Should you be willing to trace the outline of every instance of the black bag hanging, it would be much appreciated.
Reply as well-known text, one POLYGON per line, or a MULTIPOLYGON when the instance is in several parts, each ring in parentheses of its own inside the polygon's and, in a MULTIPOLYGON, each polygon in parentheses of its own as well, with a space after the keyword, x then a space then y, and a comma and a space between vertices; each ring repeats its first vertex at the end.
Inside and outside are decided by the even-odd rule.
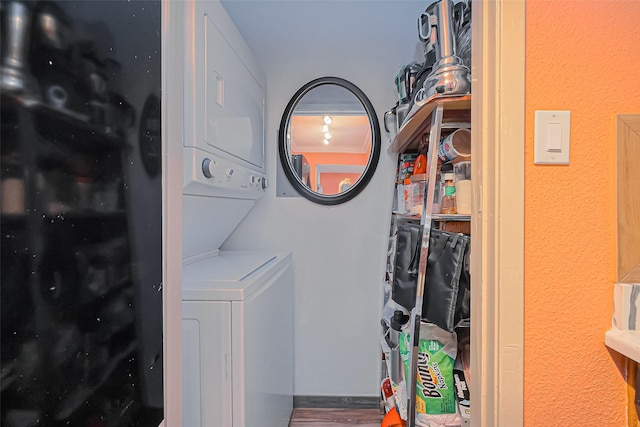
MULTIPOLYGON (((430 234, 429 253, 427 264, 427 274, 424 292, 422 311, 422 320, 436 325, 445 330, 452 331, 463 321, 468 320, 470 316, 470 289, 469 256, 470 239, 467 235, 432 229, 430 234)), ((392 291, 392 299, 410 311, 415 305, 416 289, 422 233, 421 227, 414 224, 404 224, 398 228, 392 291)))
POLYGON ((417 278, 418 274, 421 232, 421 227, 411 224, 404 224, 398 228, 396 238, 395 264, 393 277, 392 290, 392 299, 399 304, 408 310, 411 310, 415 304, 417 278))

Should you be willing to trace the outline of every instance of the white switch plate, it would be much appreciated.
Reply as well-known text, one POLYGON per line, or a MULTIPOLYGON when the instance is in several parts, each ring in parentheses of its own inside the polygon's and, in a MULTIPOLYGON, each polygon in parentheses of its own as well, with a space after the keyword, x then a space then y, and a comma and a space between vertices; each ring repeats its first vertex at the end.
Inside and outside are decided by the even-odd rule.
POLYGON ((534 164, 569 164, 570 138, 570 111, 547 111, 537 110, 535 114, 534 158, 534 164))

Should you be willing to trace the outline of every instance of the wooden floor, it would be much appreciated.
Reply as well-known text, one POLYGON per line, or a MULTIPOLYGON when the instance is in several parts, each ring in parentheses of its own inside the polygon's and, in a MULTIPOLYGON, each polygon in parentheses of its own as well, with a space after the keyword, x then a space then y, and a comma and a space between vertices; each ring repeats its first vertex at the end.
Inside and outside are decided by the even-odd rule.
POLYGON ((322 408, 295 408, 290 422, 289 427, 343 427, 355 425, 359 427, 380 427, 382 416, 378 409, 338 409, 330 408, 326 409, 322 408))

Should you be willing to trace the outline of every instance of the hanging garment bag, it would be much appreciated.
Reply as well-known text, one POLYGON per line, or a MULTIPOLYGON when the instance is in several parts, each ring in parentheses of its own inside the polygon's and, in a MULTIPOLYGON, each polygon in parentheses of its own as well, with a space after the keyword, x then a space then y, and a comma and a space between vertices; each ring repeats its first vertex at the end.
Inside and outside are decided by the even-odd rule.
MULTIPOLYGON (((453 331, 461 322, 469 319, 470 311, 469 236, 459 233, 454 233, 432 229, 430 235, 429 252, 422 310, 422 319, 448 331, 453 331)), ((392 294, 392 299, 410 311, 414 307, 415 302, 422 231, 420 226, 413 224, 404 224, 398 228, 397 235, 392 294)))

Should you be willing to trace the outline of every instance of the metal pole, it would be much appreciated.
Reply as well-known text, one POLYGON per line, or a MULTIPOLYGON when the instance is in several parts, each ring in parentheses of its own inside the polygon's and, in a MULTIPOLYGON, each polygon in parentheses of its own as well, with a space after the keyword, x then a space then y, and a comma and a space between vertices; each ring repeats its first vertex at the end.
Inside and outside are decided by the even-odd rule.
POLYGON ((438 161, 438 146, 440 142, 442 120, 444 107, 440 102, 433 111, 432 116, 427 159, 429 167, 428 174, 428 181, 426 185, 420 224, 422 228, 422 237, 420 253, 415 305, 411 312, 410 343, 411 349, 409 361, 410 367, 408 389, 408 407, 407 426, 415 427, 416 423, 417 362, 419 337, 425 281, 427 274, 427 264, 433 205, 435 190, 438 161))

